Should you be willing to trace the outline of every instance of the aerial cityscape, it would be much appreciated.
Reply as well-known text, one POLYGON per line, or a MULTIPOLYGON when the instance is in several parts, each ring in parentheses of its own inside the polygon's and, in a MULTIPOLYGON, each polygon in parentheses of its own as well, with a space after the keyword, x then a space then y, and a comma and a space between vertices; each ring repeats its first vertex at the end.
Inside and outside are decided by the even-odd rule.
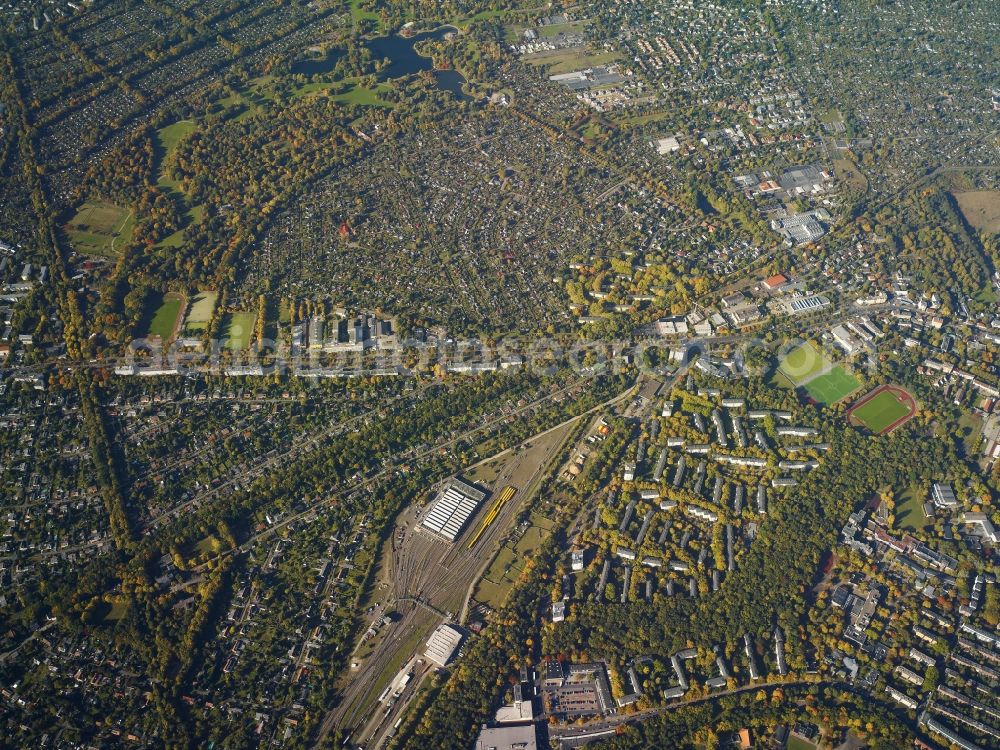
POLYGON ((0 748, 261 748, 297 750, 723 750, 991 750, 1000 744, 1000 5, 993 0, 590 0, 4 0, 0 23, 0 748))

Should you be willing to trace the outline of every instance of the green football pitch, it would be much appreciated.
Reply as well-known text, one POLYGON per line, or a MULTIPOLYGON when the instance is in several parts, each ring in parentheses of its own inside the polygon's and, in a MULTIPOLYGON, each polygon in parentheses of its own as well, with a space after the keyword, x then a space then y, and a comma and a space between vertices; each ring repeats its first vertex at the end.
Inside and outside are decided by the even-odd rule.
POLYGON ((834 404, 853 393, 860 387, 860 383, 843 367, 838 365, 822 375, 814 378, 805 385, 805 389, 809 396, 818 403, 826 405, 834 404))
POLYGON ((894 390, 883 390, 851 411, 851 416, 874 433, 881 433, 894 424, 911 413, 911 405, 907 403, 904 396, 894 390))

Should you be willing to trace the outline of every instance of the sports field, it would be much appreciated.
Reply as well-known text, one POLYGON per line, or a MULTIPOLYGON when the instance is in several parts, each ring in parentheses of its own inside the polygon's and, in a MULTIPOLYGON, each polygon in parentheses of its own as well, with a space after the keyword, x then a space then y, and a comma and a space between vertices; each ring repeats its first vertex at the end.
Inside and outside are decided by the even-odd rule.
POLYGON ((133 212, 104 201, 87 201, 79 208, 74 216, 67 224, 65 228, 74 249, 81 254, 110 256, 116 254, 131 238, 134 221, 133 212))
POLYGON ((881 434, 891 431, 902 424, 916 413, 916 405, 912 396, 902 389, 894 386, 881 386, 863 398, 852 407, 848 414, 851 421, 866 427, 875 434, 881 434))
POLYGON ((157 305, 148 324, 146 336, 157 336, 165 342, 174 332, 181 311, 182 297, 174 293, 169 293, 153 302, 157 305))
POLYGON ((810 342, 805 342, 794 349, 784 356, 779 365, 779 372, 794 385, 799 386, 806 382, 825 368, 830 367, 833 363, 829 360, 810 342))
POLYGON ((238 311, 227 314, 224 325, 225 347, 234 350, 248 348, 255 329, 256 317, 255 313, 238 311))
POLYGON ((184 322, 184 330, 186 334, 199 333, 206 329, 211 319, 218 296, 216 291, 204 291, 197 294, 192 301, 184 322))
POLYGON ((830 405, 838 402, 855 392, 860 386, 860 384, 843 366, 837 365, 827 372, 809 381, 804 387, 809 396, 818 403, 825 405, 830 405))

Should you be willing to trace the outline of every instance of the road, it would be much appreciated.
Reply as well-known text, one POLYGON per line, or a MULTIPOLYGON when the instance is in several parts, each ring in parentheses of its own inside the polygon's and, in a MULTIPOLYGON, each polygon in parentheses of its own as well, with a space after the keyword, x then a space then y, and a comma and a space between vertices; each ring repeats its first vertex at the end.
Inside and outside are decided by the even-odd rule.
MULTIPOLYGON (((259 461, 239 472, 232 472, 234 477, 199 493, 189 499, 152 518, 145 526, 145 530, 159 526, 165 521, 205 502, 237 484, 245 485, 258 477, 263 476, 314 450, 330 439, 344 434, 371 418, 371 413, 363 413, 344 421, 338 422, 304 437, 298 437, 289 449, 259 461)), ((422 385, 414 392, 399 395, 380 405, 384 407, 402 400, 418 396, 432 384, 428 383, 422 385)))
MULTIPOLYGON (((444 451, 520 416, 559 396, 564 395, 583 384, 586 380, 582 379, 555 391, 551 392, 512 411, 489 420, 465 431, 456 436, 443 438, 428 448, 413 453, 409 452, 400 455, 383 468, 368 477, 343 486, 338 491, 338 496, 345 496, 371 487, 381 480, 395 473, 401 464, 417 462, 440 454, 444 451)), ((336 498, 327 498, 310 503, 306 508, 270 526, 266 529, 250 537, 238 547, 222 552, 218 558, 247 551, 263 539, 268 538, 290 525, 302 520, 315 513, 324 506, 336 501, 336 498)), ((201 569, 217 558, 213 558, 197 567, 201 569)))
POLYGON ((4 663, 9 658, 17 653, 25 645, 41 635, 55 624, 56 620, 50 619, 41 627, 35 630, 20 643, 10 650, 0 655, 0 664, 4 663))
POLYGON ((781 687, 796 687, 812 685, 829 686, 843 684, 835 681, 820 681, 792 680, 782 681, 762 682, 716 692, 709 695, 675 702, 668 705, 627 714, 615 714, 580 725, 550 724, 548 728, 550 738, 559 741, 561 747, 577 747, 587 742, 574 742, 574 740, 598 739, 601 735, 614 730, 618 727, 655 718, 656 716, 690 706, 713 701, 728 696, 765 689, 781 687))
MULTIPOLYGON (((551 470, 551 463, 558 449, 557 445, 550 453, 548 459, 540 464, 519 492, 520 497, 515 498, 516 502, 510 504, 493 525, 494 529, 503 529, 506 525, 500 518, 516 515, 524 502, 530 502, 537 486, 543 475, 551 470)), ((641 381, 637 381, 635 385, 612 399, 592 408, 549 429, 530 438, 526 443, 535 443, 549 434, 566 428, 580 420, 599 412, 605 411, 630 398, 639 387, 641 381)), ((491 553, 478 568, 472 581, 468 587, 462 606, 459 621, 465 623, 472 594, 478 582, 492 563, 493 556, 491 553)), ((495 546, 495 534, 490 534, 491 528, 487 530, 476 546, 492 550, 495 546)), ((509 449, 487 460, 493 460, 510 452, 509 449)), ((498 477, 497 489, 506 483, 498 477)), ((469 528, 475 528, 472 523, 469 528)))

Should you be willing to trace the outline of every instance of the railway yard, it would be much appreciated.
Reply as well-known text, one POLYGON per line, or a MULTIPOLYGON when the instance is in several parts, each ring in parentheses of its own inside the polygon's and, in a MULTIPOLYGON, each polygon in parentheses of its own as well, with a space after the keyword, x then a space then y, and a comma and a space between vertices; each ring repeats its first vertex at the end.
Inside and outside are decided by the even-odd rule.
POLYGON ((399 517, 372 590, 372 607, 367 616, 375 623, 387 610, 394 612, 394 619, 382 626, 370 651, 356 651, 349 678, 343 688, 343 700, 327 715, 324 728, 340 727, 352 731, 352 746, 380 747, 398 717, 402 716, 421 681, 434 665, 416 663, 430 634, 444 621, 463 621, 472 590, 526 505, 534 501, 533 493, 581 421, 576 417, 469 468, 470 474, 491 479, 476 483, 490 494, 480 503, 453 543, 421 526, 421 521, 430 505, 412 506, 399 517), (380 695, 409 664, 413 663, 413 677, 398 696, 379 701, 380 695))

